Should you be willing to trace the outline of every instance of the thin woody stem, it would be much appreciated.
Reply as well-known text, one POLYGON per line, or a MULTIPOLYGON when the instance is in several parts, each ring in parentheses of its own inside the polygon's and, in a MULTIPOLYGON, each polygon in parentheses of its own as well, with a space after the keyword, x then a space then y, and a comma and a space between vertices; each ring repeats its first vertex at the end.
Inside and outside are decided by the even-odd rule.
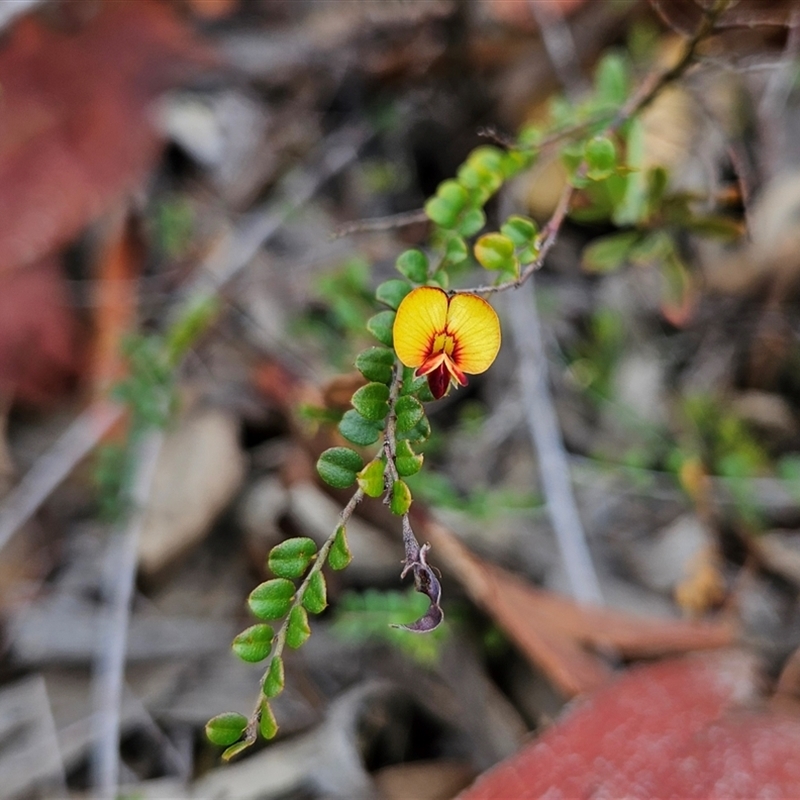
POLYGON ((320 548, 315 560, 303 581, 295 592, 294 599, 274 639, 271 653, 260 682, 262 687, 244 733, 243 740, 251 744, 256 741, 264 697, 263 686, 274 660, 281 657, 284 651, 290 618, 293 610, 302 603, 304 594, 314 576, 322 569, 326 562, 328 554, 333 544, 340 526, 346 525, 358 505, 364 497, 364 491, 359 488, 353 495, 340 514, 339 523, 320 548))
POLYGON ((564 189, 554 213, 539 235, 539 252, 536 259, 523 270, 518 278, 495 285, 454 290, 453 294, 469 293, 474 294, 488 295, 519 287, 526 282, 531 275, 541 267, 547 255, 555 243, 563 223, 570 209, 570 203, 575 189, 569 182, 564 189))
MULTIPOLYGON (((396 438, 396 427, 397 423, 396 404, 403 382, 403 366, 396 362, 392 383, 390 387, 389 406, 390 410, 387 417, 383 448, 390 480, 388 483, 387 494, 391 492, 391 485, 400 478, 395 462, 397 445, 396 438)), ((418 560, 421 548, 412 530, 408 514, 404 514, 402 519, 404 548, 406 557, 405 561, 406 565, 413 563, 418 560)))
POLYGON ((396 430, 397 422, 396 405, 403 383, 403 366, 397 361, 394 367, 393 376, 388 400, 389 410, 386 420, 386 426, 383 439, 383 449, 386 459, 387 468, 392 482, 400 479, 395 463, 396 455, 396 430))

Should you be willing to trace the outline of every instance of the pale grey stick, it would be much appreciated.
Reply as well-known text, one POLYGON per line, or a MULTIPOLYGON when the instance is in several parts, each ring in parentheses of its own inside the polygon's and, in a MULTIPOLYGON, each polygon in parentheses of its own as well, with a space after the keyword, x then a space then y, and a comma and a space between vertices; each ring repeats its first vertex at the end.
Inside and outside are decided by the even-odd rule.
POLYGON ((547 3, 540 4, 537 0, 528 0, 528 6, 539 28, 545 50, 558 80, 569 95, 574 98, 589 87, 581 74, 580 61, 574 39, 568 23, 560 10, 548 7, 547 3))
POLYGON ((574 497, 568 461, 548 383, 546 357, 541 334, 541 326, 536 306, 533 275, 527 286, 510 293, 507 305, 511 330, 518 355, 520 380, 527 426, 538 457, 539 469, 548 512, 557 540, 572 594, 578 602, 602 604, 602 594, 574 497))
POLYGON ((87 454, 92 451, 104 434, 121 418, 123 411, 121 407, 108 403, 95 403, 80 414, 50 448, 46 453, 42 455, 20 481, 8 494, 0 504, 0 551, 16 531, 29 520, 51 493, 72 471, 87 454))
POLYGON ((355 160, 361 148, 371 135, 366 129, 358 127, 348 127, 331 134, 321 145, 322 156, 312 160, 317 162, 314 169, 298 168, 288 174, 283 180, 283 191, 279 193, 279 201, 271 200, 245 215, 232 235, 219 243, 208 256, 187 288, 187 294, 217 290, 230 281, 245 267, 249 264, 262 246, 283 227, 290 215, 309 201, 319 190, 324 183, 355 160))
POLYGON ((42 4, 44 0, 6 0, 6 2, 0 5, 0 30, 5 29, 16 18, 42 4))
POLYGON ((132 509, 123 528, 113 532, 104 574, 103 596, 105 608, 99 628, 93 682, 93 772, 96 795, 103 800, 112 800, 116 797, 119 774, 120 711, 124 681, 124 670, 130 608, 134 589, 139 541, 155 476, 157 464, 165 436, 163 429, 155 429, 145 434, 137 450, 136 459, 137 466, 131 493, 132 509))

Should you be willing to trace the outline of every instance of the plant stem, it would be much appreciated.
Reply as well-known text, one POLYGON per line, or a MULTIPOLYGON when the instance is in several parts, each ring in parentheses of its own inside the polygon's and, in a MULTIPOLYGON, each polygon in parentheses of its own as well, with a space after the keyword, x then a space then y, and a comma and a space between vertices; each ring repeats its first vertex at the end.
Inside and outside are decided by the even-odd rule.
MULTIPOLYGON (((304 594, 314 576, 322 569, 326 562, 328 554, 333 544, 339 527, 347 523, 364 496, 363 490, 359 488, 350 499, 340 514, 340 520, 339 524, 320 547, 315 560, 302 582, 295 593, 292 603, 275 637, 271 653, 261 680, 262 687, 274 659, 282 657, 290 618, 293 610, 302 603, 304 594)), ((244 740, 251 744, 256 741, 264 695, 261 690, 245 731, 244 740)))
MULTIPOLYGON (((659 73, 654 73, 642 83, 639 89, 621 109, 614 119, 610 122, 601 135, 613 135, 628 121, 640 113, 655 100, 662 90, 684 74, 694 61, 698 47, 713 31, 716 20, 732 0, 718 0, 707 13, 697 30, 686 43, 679 59, 671 68, 659 73)), ((553 214, 538 236, 539 252, 537 258, 522 271, 518 278, 494 285, 455 290, 451 294, 465 293, 487 295, 521 287, 543 264, 545 258, 552 247, 570 210, 570 204, 576 188, 567 182, 553 214)), ((587 166, 585 161, 579 165, 576 174, 581 177, 587 166)))

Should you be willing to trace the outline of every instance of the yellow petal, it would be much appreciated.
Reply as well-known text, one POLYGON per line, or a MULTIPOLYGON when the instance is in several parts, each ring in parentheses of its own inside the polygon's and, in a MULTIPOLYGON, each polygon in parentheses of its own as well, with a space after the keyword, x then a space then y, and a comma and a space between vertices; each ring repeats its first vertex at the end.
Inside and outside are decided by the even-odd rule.
POLYGON ((447 318, 447 332, 455 337, 455 346, 451 359, 459 369, 468 374, 479 374, 488 369, 495 359, 501 343, 501 334, 499 320, 496 313, 490 304, 476 295, 466 294, 457 294, 450 301, 447 318))
POLYGON ((429 354, 435 336, 444 331, 447 319, 448 299, 445 291, 432 287, 420 287, 412 291, 403 299, 398 308, 393 328, 394 347, 400 361, 408 367, 419 367, 429 354))

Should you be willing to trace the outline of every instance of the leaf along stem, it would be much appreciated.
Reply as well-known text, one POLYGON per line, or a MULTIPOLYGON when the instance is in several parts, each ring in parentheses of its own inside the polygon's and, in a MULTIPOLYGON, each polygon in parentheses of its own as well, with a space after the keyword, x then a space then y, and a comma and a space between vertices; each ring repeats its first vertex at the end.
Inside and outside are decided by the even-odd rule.
MULTIPOLYGON (((705 14, 702 22, 686 44, 678 61, 671 68, 659 73, 652 73, 650 77, 644 80, 639 89, 620 110, 601 135, 610 135, 616 133, 628 121, 643 111, 669 85, 684 74, 693 63, 699 46, 713 31, 718 18, 730 4, 732 0, 717 0, 705 14)), ((567 183, 553 214, 538 236, 539 256, 523 270, 518 278, 497 284, 454 290, 450 294, 465 293, 487 295, 521 287, 543 264, 545 258, 552 247, 570 210, 570 204, 576 188, 567 183)), ((582 177, 587 167, 585 159, 578 167, 577 174, 582 177)))
POLYGON ((256 741, 264 697, 263 685, 274 659, 282 657, 286 642, 286 637, 292 613, 296 607, 302 604, 304 594, 314 576, 322 569, 326 562, 328 554, 336 537, 339 527, 346 524, 365 495, 363 490, 359 488, 350 499, 340 514, 338 524, 319 549, 312 565, 295 593, 292 603, 282 623, 275 636, 271 652, 264 672, 261 679, 261 688, 256 704, 250 717, 242 740, 251 745, 256 741))

